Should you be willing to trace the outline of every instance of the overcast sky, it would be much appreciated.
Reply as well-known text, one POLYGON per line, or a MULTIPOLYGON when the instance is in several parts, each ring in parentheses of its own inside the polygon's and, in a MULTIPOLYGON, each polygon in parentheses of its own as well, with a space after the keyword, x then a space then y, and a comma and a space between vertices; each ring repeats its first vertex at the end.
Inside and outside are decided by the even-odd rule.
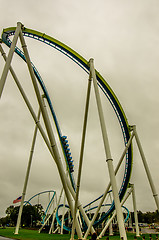
MULTIPOLYGON (((47 34, 59 40, 69 46, 80 54, 86 59, 94 58, 96 68, 106 80, 117 96, 124 110, 130 125, 135 124, 144 150, 157 191, 159 192, 158 160, 159 152, 159 97, 158 93, 159 89, 159 17, 158 13, 159 5, 158 0, 135 0, 131 1, 121 0, 82 0, 78 1, 72 0, 40 0, 35 2, 31 0, 23 1, 0 1, 1 8, 0 21, 0 29, 16 26, 18 21, 22 22, 24 26, 47 34)), ((77 66, 64 56, 52 49, 30 39, 26 39, 32 60, 38 69, 45 83, 53 103, 61 129, 62 133, 68 136, 72 155, 75 162, 75 180, 77 174, 81 135, 88 76, 77 66)), ((34 123, 10 75, 9 74, 0 103, 0 217, 5 215, 6 208, 11 205, 13 200, 21 195, 30 149, 34 128, 34 123)), ((109 181, 108 173, 97 112, 93 89, 92 89, 91 102, 83 170, 80 197, 83 204, 87 203, 103 193, 109 181)), ((59 195, 61 184, 56 166, 46 148, 39 133, 37 140, 26 198, 27 199, 39 192, 54 189, 59 195)), ((154 211, 156 208, 138 151, 134 141, 134 162, 131 180, 135 185, 137 204, 137 209, 143 211, 154 211)), ((121 131, 115 115, 106 99, 102 96, 104 110, 112 154, 115 167, 124 147, 121 131)), ((22 60, 15 56, 12 63, 24 88, 37 113, 38 110, 35 97, 26 67, 22 60)), ((124 166, 117 177, 118 186, 120 186, 124 166)), ((132 211, 131 197, 125 205, 132 211)), ((4 63, 1 57, 0 64, 0 74, 2 74, 4 63)), ((8 47, 3 47, 8 53, 8 47)))

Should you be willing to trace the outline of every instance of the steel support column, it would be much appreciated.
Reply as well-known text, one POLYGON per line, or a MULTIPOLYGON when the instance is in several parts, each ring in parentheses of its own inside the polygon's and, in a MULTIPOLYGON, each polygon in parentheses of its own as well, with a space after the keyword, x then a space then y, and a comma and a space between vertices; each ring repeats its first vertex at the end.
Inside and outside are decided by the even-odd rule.
POLYGON ((123 215, 119 198, 117 186, 113 164, 113 160, 111 154, 108 137, 103 113, 101 101, 99 93, 95 71, 93 61, 93 59, 91 59, 90 62, 90 70, 92 75, 96 98, 98 111, 100 120, 101 127, 103 138, 104 146, 105 148, 106 160, 108 167, 109 175, 112 188, 113 196, 115 204, 115 207, 117 212, 117 216, 119 228, 120 236, 121 237, 125 240, 127 240, 127 237, 124 225, 124 222, 123 215))
MULTIPOLYGON (((36 80, 33 70, 31 62, 25 41, 25 40, 21 30, 20 33, 20 39, 21 43, 24 53, 28 67, 29 72, 31 77, 34 88, 37 98, 42 114, 45 125, 50 142, 51 147, 54 154, 54 159, 56 163, 59 173, 64 189, 67 199, 67 200, 73 215, 73 210, 72 199, 69 191, 67 187, 66 180, 67 177, 66 177, 61 160, 61 159, 57 146, 50 122, 46 109, 43 105, 43 104, 39 90, 36 80)), ((78 221, 76 221, 76 227, 77 233, 79 238, 82 238, 82 233, 78 221)))

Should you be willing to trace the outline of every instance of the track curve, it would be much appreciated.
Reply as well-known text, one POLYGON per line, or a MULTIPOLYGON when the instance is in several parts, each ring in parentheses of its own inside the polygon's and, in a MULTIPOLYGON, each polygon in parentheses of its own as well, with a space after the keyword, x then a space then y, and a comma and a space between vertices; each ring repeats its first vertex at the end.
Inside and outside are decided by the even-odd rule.
POLYGON ((45 190, 47 191, 43 191, 38 193, 34 195, 30 198, 28 198, 30 199, 24 202, 26 206, 28 204, 32 205, 31 202, 31 200, 38 196, 39 196, 46 193, 53 193, 53 194, 48 204, 44 213, 44 214, 43 218, 42 223, 44 223, 45 218, 49 208, 51 205, 53 199, 54 199, 56 192, 57 191, 51 190, 45 190))
MULTIPOLYGON (((69 206, 68 205, 60 204, 57 209, 56 215, 56 219, 59 225, 61 226, 62 224, 62 222, 60 218, 59 217, 59 209, 63 207, 67 208, 68 210, 69 208, 69 206)), ((125 224, 129 218, 130 214, 129 209, 124 206, 121 207, 125 210, 126 210, 127 213, 125 218, 124 220, 125 224)), ((71 231, 71 228, 65 225, 63 225, 63 229, 64 229, 69 232, 71 231)), ((85 231, 87 228, 87 226, 84 222, 83 220, 83 224, 82 228, 84 228, 81 230, 85 231)), ((85 211, 88 212, 97 208, 99 206, 95 206, 91 208, 90 208, 87 210, 85 211)), ((109 206, 111 206, 111 204, 103 204, 102 207, 109 206)), ((100 222, 97 221, 99 220, 95 221, 94 225, 96 225, 100 222)), ((84 209, 86 207, 85 205, 84 209)))

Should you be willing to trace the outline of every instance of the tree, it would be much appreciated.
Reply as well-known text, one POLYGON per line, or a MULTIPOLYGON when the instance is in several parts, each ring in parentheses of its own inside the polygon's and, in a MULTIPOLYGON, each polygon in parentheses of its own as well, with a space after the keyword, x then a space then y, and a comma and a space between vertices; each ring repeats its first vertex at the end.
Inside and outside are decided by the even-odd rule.
POLYGON ((38 204, 34 206, 30 205, 28 205, 23 207, 23 211, 21 221, 21 226, 28 226, 26 227, 32 226, 30 227, 36 226, 37 222, 42 220, 42 217, 44 213, 43 208, 41 205, 42 204, 38 204))
POLYGON ((19 210, 19 206, 17 207, 11 208, 9 208, 13 210, 9 213, 8 217, 9 216, 11 224, 16 225, 16 223, 18 215, 19 210))
POLYGON ((6 210, 6 212, 7 216, 11 216, 10 215, 14 209, 14 205, 9 206, 6 210))
POLYGON ((10 223, 10 218, 8 216, 0 218, 0 225, 2 225, 4 227, 8 224, 10 223))
MULTIPOLYGON (((21 226, 29 227, 36 226, 37 222, 42 220, 42 218, 44 214, 43 208, 41 204, 38 204, 34 206, 30 205, 23 206, 23 210, 21 220, 21 226)), ((8 217, 12 225, 13 223, 14 227, 16 225, 19 211, 19 206, 15 207, 16 206, 11 206, 6 209, 7 218, 8 217)))
POLYGON ((40 204, 36 204, 34 207, 36 208, 37 214, 41 216, 41 219, 45 214, 43 208, 44 207, 40 204))
MULTIPOLYGON (((138 219, 139 223, 144 223, 145 222, 144 213, 143 213, 140 211, 138 211, 138 219)), ((135 222, 135 221, 136 220, 132 221, 135 222)), ((134 215, 134 214, 133 213, 133 215, 134 215)))

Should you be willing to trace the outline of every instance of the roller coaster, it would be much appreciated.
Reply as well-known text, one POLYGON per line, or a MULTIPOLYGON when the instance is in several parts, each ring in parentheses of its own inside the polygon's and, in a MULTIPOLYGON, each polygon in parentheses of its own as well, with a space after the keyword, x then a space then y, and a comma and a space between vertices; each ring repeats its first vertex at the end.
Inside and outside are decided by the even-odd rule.
MULTIPOLYGON (((75 51, 63 43, 43 33, 25 27, 19 22, 16 27, 10 27, 3 30, 1 38, 1 48, 0 48, 2 55, 6 62, 2 75, 0 83, 0 97, 2 94, 9 69, 35 122, 37 128, 41 134, 52 156, 56 163, 61 179, 68 203, 68 205, 71 211, 73 219, 72 231, 76 230, 79 238, 82 238, 82 231, 86 232, 85 237, 87 237, 89 232, 94 233, 94 227, 106 220, 110 218, 115 210, 116 210, 121 237, 127 238, 122 227, 123 226, 122 219, 120 219, 121 207, 118 203, 123 201, 125 195, 129 187, 130 180, 133 162, 133 158, 132 139, 136 133, 136 128, 129 125, 127 118, 121 105, 117 97, 109 85, 97 70, 95 70, 92 58, 88 61, 75 51), (35 65, 31 61, 27 49, 25 38, 30 38, 48 46, 58 51, 75 63, 85 72, 89 75, 89 83, 93 79, 95 88, 98 94, 98 91, 102 92, 110 104, 116 116, 123 135, 123 140, 125 147, 123 154, 114 172, 112 167, 112 159, 110 153, 107 139, 107 135, 103 132, 103 137, 105 145, 106 156, 109 170, 111 167, 110 174, 110 183, 105 192, 97 199, 91 202, 100 200, 100 206, 91 209, 98 209, 97 215, 100 208, 104 206, 103 202, 112 185, 112 190, 114 199, 111 204, 108 204, 109 208, 100 218, 88 219, 84 209, 85 209, 80 202, 78 196, 79 192, 80 170, 79 171, 78 179, 76 184, 74 173, 74 165, 77 164, 73 160, 68 137, 63 133, 58 121, 57 115, 55 112, 54 107, 43 80, 35 65), (23 60, 25 61, 28 67, 30 75, 32 79, 40 110, 44 120, 48 136, 46 136, 33 109, 32 108, 21 86, 11 65, 11 63, 14 52, 23 60), (69 181, 66 175, 61 163, 54 136, 53 131, 50 126, 50 121, 44 104, 45 98, 53 119, 67 168, 67 172, 69 176, 69 181), (114 182, 115 176, 124 158, 125 158, 125 168, 119 191, 116 191, 116 183, 114 182), (2 43, 8 46, 10 50, 7 58, 2 47, 2 43), (77 217, 77 208, 79 211, 83 223, 81 228, 79 222, 79 217, 77 217), (16 46, 18 37, 20 38, 22 49, 16 46), (43 94, 44 98, 43 100, 38 91, 39 85, 43 94), (72 206, 72 198, 74 199, 76 205, 72 206)), ((100 107, 99 108, 100 122, 104 129, 104 123, 102 120, 102 112, 100 107)), ((59 205, 56 214, 59 225, 61 223, 58 217, 58 209, 64 205, 59 205)), ((99 96, 100 95, 96 95, 100 105, 99 96)), ((66 230, 71 231, 71 228, 66 228, 66 230)), ((151 190, 156 194, 155 189, 151 190)))
MULTIPOLYGON (((64 213, 64 223, 70 221, 68 222, 72 222, 72 218, 71 214, 69 214, 70 210, 68 205, 61 204, 57 205, 57 198, 56 191, 52 190, 48 190, 40 192, 36 194, 35 194, 27 200, 24 201, 24 205, 32 205, 32 201, 34 201, 35 202, 38 197, 37 205, 41 203, 40 196, 49 194, 49 198, 48 204, 46 204, 46 209, 44 209, 44 214, 41 221, 42 227, 39 231, 40 232, 47 225, 48 225, 49 220, 52 216, 52 212, 54 212, 56 208, 56 222, 54 224, 54 229, 56 226, 55 233, 63 224, 63 230, 68 231, 66 232, 71 232, 71 228, 62 223, 62 217, 60 213, 61 208, 63 213, 63 207, 65 211, 66 210, 64 213), (50 210, 54 204, 53 209, 50 213, 50 210), (65 217, 66 214, 67 217, 65 217), (69 219, 68 218, 69 215, 69 219)), ((89 218, 92 219, 93 211, 98 207, 96 204, 100 197, 97 199, 96 199, 93 201, 84 206, 85 211, 88 216, 89 214, 89 218), (95 202, 95 206, 92 206, 93 202, 94 204, 95 202)), ((122 207, 125 217, 124 221, 125 223, 129 220, 130 214, 130 213, 127 207, 123 206, 122 207)), ((101 214, 98 217, 98 222, 97 219, 94 225, 98 226, 99 225, 99 221, 102 222, 105 220, 101 221, 101 215, 105 214, 105 210, 103 209, 103 214, 101 214)), ((102 208, 109 208, 112 205, 107 203, 102 205, 102 208)), ((84 231, 87 227, 85 223, 82 218, 82 228, 84 231)), ((109 193, 113 192, 110 189, 109 193)), ((46 199, 45 202, 46 203, 46 199)))

